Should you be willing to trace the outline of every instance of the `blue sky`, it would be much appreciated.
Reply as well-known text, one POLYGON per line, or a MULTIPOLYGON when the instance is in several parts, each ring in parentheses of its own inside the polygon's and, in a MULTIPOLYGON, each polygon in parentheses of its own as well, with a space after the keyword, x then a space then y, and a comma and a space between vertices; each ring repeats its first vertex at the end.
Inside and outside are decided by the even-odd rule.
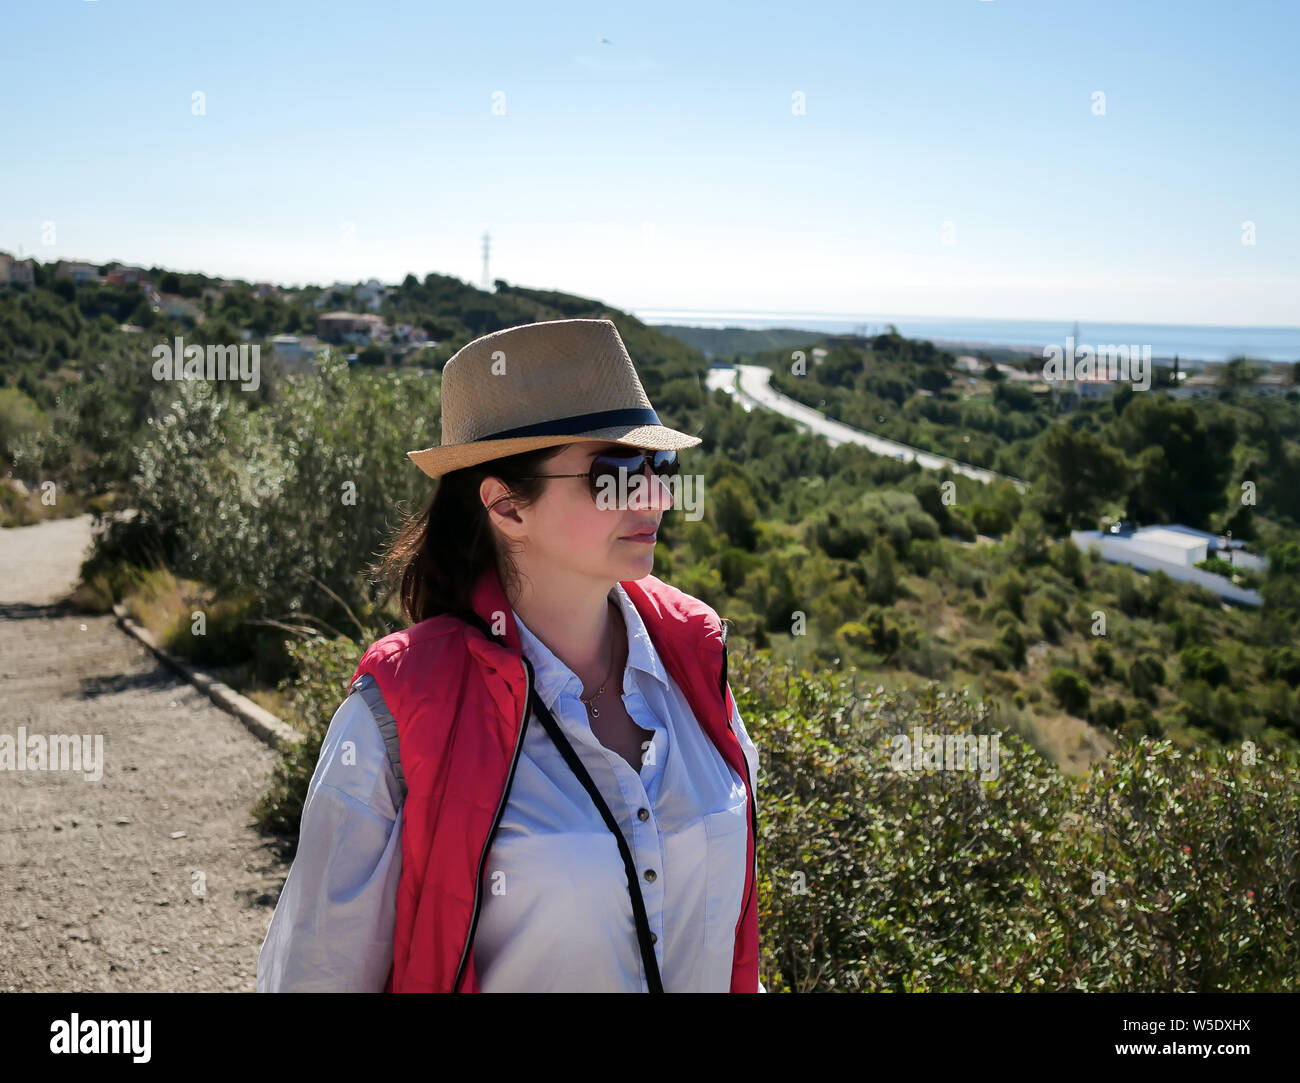
POLYGON ((293 284, 440 272, 479 281, 483 232, 492 233, 491 277, 596 297, 620 307, 1244 324, 1300 324, 1299 3, 917 0, 911 3, 582 4, 131 2, 124 0, 47 0, 0 8, 6 86, 0 97, 0 250, 54 258, 113 259, 293 284), (1245 221, 1255 223, 1255 245, 1241 244, 1245 221), (1093 92, 1105 92, 1105 115, 1093 114, 1093 92))

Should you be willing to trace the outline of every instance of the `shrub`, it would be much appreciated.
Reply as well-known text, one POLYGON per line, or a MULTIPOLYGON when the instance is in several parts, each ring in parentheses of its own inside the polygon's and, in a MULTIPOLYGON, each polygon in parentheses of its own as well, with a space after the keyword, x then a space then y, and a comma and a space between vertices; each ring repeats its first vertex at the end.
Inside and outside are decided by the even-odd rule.
POLYGON ((872 639, 870 631, 862 624, 858 622, 846 622, 840 626, 836 633, 837 638, 841 639, 847 644, 862 650, 870 650, 872 645, 872 639))
POLYGON ((1300 731, 1300 697, 1281 681, 1273 681, 1266 685, 1259 700, 1261 714, 1267 724, 1293 732, 1300 731))
MULTIPOLYGON (((724 550, 718 557, 718 569, 728 594, 733 595, 739 593, 747 575, 754 568, 761 565, 761 560, 757 556, 738 547, 731 547, 724 550)), ((665 566, 665 572, 659 573, 661 578, 668 574, 665 566)))
POLYGON ((888 604, 895 600, 898 594, 897 564, 893 547, 888 540, 882 538, 877 540, 873 550, 869 577, 868 596, 871 601, 882 604, 888 604))
POLYGON ((951 535, 966 541, 974 541, 976 537, 976 530, 974 524, 959 510, 951 507, 948 511, 947 526, 947 533, 951 535))
POLYGON ((1120 728, 1126 719, 1126 711, 1122 701, 1118 699, 1105 699, 1097 702, 1092 708, 1089 719, 1093 723, 1115 731, 1120 728))
POLYGON ((1021 667, 1025 664, 1027 644, 1020 627, 1017 623, 1011 623, 1004 628, 1000 638, 1000 642, 1011 664, 1016 667, 1021 667))
POLYGON ((1051 671, 1048 681, 1050 689, 1064 709, 1076 715, 1081 714, 1087 707, 1090 695, 1090 688, 1088 682, 1074 671, 1064 667, 1056 667, 1051 671))
POLYGON ((1009 667, 1009 659, 1005 648, 999 643, 980 642, 971 645, 967 652, 968 664, 971 669, 978 670, 986 666, 996 669, 1004 669, 1009 667))
POLYGON ((1131 568, 1125 565, 1117 565, 1114 572, 1116 587, 1117 605, 1121 612, 1130 617, 1142 616, 1145 611, 1146 602, 1137 577, 1131 568))
MULTIPOLYGON (((297 837, 308 785, 319 759, 320 749, 332 718, 349 693, 348 686, 365 647, 343 636, 332 639, 318 637, 286 643, 286 649, 296 668, 295 675, 282 681, 279 689, 289 694, 289 721, 303 736, 284 750, 273 769, 269 791, 253 808, 254 819, 266 831, 297 837)), ((367 645, 384 634, 375 628, 366 632, 367 645)))
POLYGON ((988 536, 1001 536, 1011 529, 1011 518, 1003 508, 977 505, 971 510, 971 520, 976 531, 980 534, 988 536))
POLYGON ((934 680, 939 680, 949 676, 957 659, 952 651, 930 637, 923 635, 916 635, 914 644, 906 642, 899 648, 897 660, 898 665, 924 677, 934 680))
POLYGON ((848 622, 840 626, 836 634, 846 642, 859 649, 873 652, 887 659, 896 653, 900 646, 901 634, 897 625, 887 618, 884 611, 872 606, 865 615, 862 622, 848 622))
POLYGON ((1174 648, 1179 650, 1189 645, 1210 645, 1210 634, 1203 619, 1185 620, 1179 616, 1169 621, 1168 628, 1171 635, 1174 648))
POLYGON ((1180 673, 1185 680, 1203 680, 1212 687, 1216 688, 1228 682, 1229 674, 1226 662, 1209 646, 1192 646, 1183 649, 1179 656, 1180 673))
POLYGON ((1293 688, 1300 688, 1300 652, 1290 646, 1273 647, 1266 656, 1264 667, 1264 675, 1269 678, 1274 678, 1284 681, 1293 688))
POLYGON ((735 651, 728 676, 742 717, 759 750, 759 916, 762 979, 769 991, 1295 991, 1300 968, 1293 830, 1300 808, 1296 760, 1265 757, 1251 767, 1221 749, 1182 753, 1169 742, 1115 735, 1116 750, 1081 779, 1065 777, 1013 732, 993 728, 991 708, 969 694, 931 686, 900 692, 861 686, 861 676, 778 669, 750 651, 735 651), (918 727, 937 736, 999 736, 999 777, 986 781, 968 771, 893 769, 896 741, 918 727), (1107 874, 1103 894, 1092 893, 1099 868, 1107 874))
POLYGON ((1026 594, 1026 582, 1015 570, 1009 570, 997 579, 993 587, 993 596, 996 602, 1003 606, 1021 620, 1024 616, 1024 601, 1026 594))
POLYGON ((1054 567, 1068 580, 1081 589, 1085 582, 1085 567, 1083 554, 1073 540, 1067 537, 1049 550, 1049 558, 1054 567))
POLYGON ((1036 600, 1034 607, 1034 615, 1042 634, 1042 638, 1053 643, 1059 642, 1066 616, 1065 610, 1055 599, 1048 597, 1043 597, 1036 600))
POLYGON ((1155 690, 1165 683, 1165 670, 1160 658, 1153 654, 1145 653, 1135 658, 1129 669, 1128 678, 1129 686, 1134 694, 1150 702, 1155 702, 1156 697, 1155 690))
POLYGON ((719 534, 728 539, 743 550, 752 551, 757 541, 758 509, 750 487, 743 477, 736 475, 727 475, 711 487, 711 513, 719 534))

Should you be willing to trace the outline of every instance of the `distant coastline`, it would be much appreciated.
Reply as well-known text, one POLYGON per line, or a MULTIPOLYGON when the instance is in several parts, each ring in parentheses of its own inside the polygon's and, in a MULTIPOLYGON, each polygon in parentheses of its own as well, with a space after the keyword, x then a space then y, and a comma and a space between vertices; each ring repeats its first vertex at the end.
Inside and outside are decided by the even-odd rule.
POLYGON ((739 328, 749 330, 802 330, 838 334, 881 334, 890 323, 907 338, 925 339, 950 350, 1002 349, 1040 355, 1045 346, 1063 343, 1066 335, 1073 335, 1077 343, 1150 345, 1154 362, 1171 363, 1175 356, 1188 365, 1221 363, 1242 355, 1258 361, 1300 362, 1300 327, 1230 327, 1102 322, 1072 324, 1047 321, 899 316, 852 316, 840 314, 742 312, 644 308, 630 310, 641 322, 707 328, 739 328))

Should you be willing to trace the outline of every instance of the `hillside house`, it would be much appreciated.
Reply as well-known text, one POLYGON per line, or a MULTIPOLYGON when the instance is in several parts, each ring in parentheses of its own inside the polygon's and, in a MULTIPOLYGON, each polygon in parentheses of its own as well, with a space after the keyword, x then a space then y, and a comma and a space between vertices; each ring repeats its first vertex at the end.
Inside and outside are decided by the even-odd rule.
POLYGON ((317 316, 317 333, 321 339, 330 342, 363 346, 375 341, 382 340, 388 336, 388 328, 379 316, 368 313, 355 313, 343 311, 337 311, 317 316))
POLYGON ((119 266, 107 274, 104 280, 107 285, 117 287, 144 282, 148 280, 148 272, 143 268, 131 266, 119 266))
POLYGON ((168 318, 179 319, 189 319, 195 322, 201 321, 204 315, 202 308, 196 301, 173 294, 164 294, 158 294, 159 299, 155 307, 163 315, 168 318))
POLYGON ((6 253, 0 252, 0 287, 15 286, 23 286, 30 287, 34 285, 34 265, 31 259, 20 260, 6 253))
POLYGON ((97 268, 93 265, 79 261, 57 261, 54 274, 56 279, 70 279, 79 284, 87 282, 95 282, 100 280, 97 268))
POLYGON ((323 345, 316 336, 300 336, 288 334, 274 335, 271 341, 274 353, 287 372, 303 372, 311 367, 323 345))

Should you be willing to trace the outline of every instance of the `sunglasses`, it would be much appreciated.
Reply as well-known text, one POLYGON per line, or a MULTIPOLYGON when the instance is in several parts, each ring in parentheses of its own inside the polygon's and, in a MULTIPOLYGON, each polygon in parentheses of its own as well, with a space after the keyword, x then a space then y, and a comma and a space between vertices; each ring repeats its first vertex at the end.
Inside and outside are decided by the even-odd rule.
POLYGON ((599 505, 602 489, 605 493, 624 494, 628 492, 632 477, 643 473, 647 465, 655 477, 661 479, 677 476, 681 470, 677 450, 645 450, 626 453, 606 452, 595 456, 588 472, 576 474, 555 474, 523 475, 527 478, 553 478, 584 477, 588 479, 592 497, 599 505))

